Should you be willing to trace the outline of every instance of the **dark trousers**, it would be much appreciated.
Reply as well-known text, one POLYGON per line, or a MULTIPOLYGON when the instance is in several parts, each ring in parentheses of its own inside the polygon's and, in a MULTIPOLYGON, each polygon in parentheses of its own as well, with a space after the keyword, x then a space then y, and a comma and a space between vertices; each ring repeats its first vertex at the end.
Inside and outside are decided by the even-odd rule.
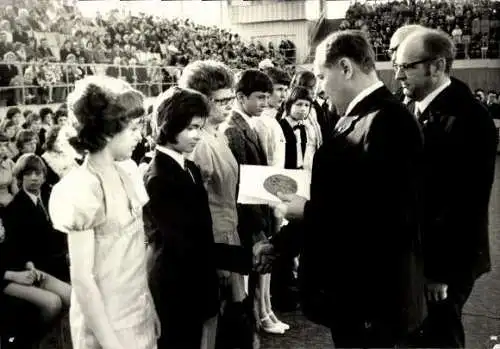
POLYGON ((428 302, 428 316, 424 322, 419 335, 416 339, 415 343, 409 345, 412 347, 435 348, 465 348, 465 333, 462 321, 462 316, 463 308, 469 297, 474 286, 474 282, 463 284, 451 284, 448 288, 448 298, 440 302, 428 302))
POLYGON ((169 319, 162 319, 161 336, 158 341, 158 349, 200 349, 203 330, 203 322, 197 320, 189 310, 187 306, 184 313, 182 314, 177 313, 176 317, 169 319))

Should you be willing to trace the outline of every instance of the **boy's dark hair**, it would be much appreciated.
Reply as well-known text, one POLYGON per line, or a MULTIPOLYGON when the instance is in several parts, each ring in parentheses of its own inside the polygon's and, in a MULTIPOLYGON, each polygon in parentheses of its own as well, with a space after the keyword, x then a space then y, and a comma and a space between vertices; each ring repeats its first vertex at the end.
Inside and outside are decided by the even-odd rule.
POLYGON ((208 118, 209 112, 209 108, 208 99, 203 95, 195 90, 182 88, 176 86, 170 88, 158 97, 159 104, 153 114, 152 122, 157 145, 164 145, 168 143, 175 144, 177 136, 189 125, 194 117, 208 118))
POLYGON ((51 114, 55 114, 54 113, 51 108, 45 107, 40 109, 39 114, 42 120, 42 122, 45 122, 46 120, 47 115, 51 114))
POLYGON ((273 93, 273 84, 270 78, 264 73, 259 70, 255 69, 247 69, 240 74, 236 82, 235 87, 235 93, 242 92, 246 97, 250 96, 253 92, 258 92, 273 93))
POLYGON ((292 105, 298 100, 306 100, 310 102, 312 107, 313 99, 308 89, 307 89, 303 87, 297 86, 292 89, 292 90, 289 96, 285 102, 285 106, 284 107, 286 115, 290 113, 292 105))

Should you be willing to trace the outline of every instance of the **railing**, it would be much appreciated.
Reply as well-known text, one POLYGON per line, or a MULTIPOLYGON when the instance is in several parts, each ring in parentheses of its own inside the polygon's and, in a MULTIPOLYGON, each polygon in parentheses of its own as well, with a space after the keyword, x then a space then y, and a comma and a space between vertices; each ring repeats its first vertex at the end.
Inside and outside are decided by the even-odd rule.
POLYGON ((35 104, 62 103, 74 88, 75 82, 87 75, 107 75, 123 79, 148 97, 154 97, 175 84, 181 71, 180 67, 174 67, 135 65, 89 64, 14 62, 0 62, 0 80, 4 86, 0 86, 0 106, 35 104))
MULTIPOLYGON (((0 106, 8 106, 19 105, 61 103, 65 101, 68 94, 73 91, 75 82, 87 75, 105 75, 123 79, 140 91, 147 97, 155 97, 176 83, 182 71, 183 67, 169 66, 94 64, 77 64, 53 62, 12 62, 0 61, 0 86, 0 106)), ((293 73, 294 64, 281 67, 293 73)), ((234 69, 235 73, 241 69, 234 69)))

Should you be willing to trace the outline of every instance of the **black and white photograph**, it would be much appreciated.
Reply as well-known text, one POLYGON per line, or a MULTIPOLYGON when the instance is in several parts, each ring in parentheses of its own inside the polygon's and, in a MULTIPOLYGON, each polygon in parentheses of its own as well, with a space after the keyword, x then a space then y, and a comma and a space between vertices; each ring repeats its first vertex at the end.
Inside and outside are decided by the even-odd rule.
POLYGON ((500 0, 0 0, 0 349, 372 349, 381 348, 500 349, 500 0))

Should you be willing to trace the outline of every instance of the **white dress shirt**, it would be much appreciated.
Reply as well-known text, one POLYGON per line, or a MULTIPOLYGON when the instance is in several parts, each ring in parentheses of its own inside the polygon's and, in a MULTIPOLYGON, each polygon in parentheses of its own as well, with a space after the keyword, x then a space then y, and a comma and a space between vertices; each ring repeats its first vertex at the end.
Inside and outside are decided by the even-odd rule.
POLYGON ((422 115, 433 100, 445 89, 449 86, 451 85, 451 80, 450 78, 446 78, 445 82, 440 86, 426 96, 423 100, 419 102, 415 102, 415 115, 417 115, 417 111, 419 111, 419 115, 422 115))
POLYGON ((155 149, 169 156, 175 160, 181 167, 184 171, 185 167, 185 159, 184 155, 166 147, 158 145, 156 145, 155 149))
POLYGON ((354 108, 355 106, 372 93, 379 88, 384 86, 384 83, 381 81, 377 81, 377 82, 371 85, 360 92, 349 104, 346 110, 344 115, 348 115, 354 108))

